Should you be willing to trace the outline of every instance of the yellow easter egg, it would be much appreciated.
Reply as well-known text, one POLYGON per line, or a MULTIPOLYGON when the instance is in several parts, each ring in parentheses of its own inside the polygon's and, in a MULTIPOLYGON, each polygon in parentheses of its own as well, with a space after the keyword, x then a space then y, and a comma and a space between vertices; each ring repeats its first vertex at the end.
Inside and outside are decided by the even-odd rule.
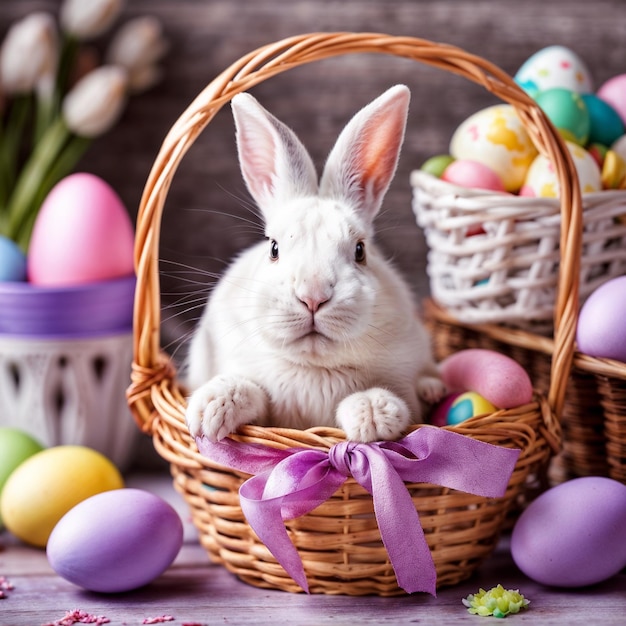
POLYGON ((49 536, 58 521, 78 503, 98 493, 124 487, 123 477, 114 464, 102 454, 84 446, 64 445, 44 450, 30 457, 15 469, 5 483, 0 502, 0 511, 6 528, 21 540, 38 547, 45 547, 49 536))
POLYGON ((464 121, 456 130, 451 138, 450 153, 455 159, 463 159, 477 161, 490 168, 499 175, 507 191, 514 192, 518 191, 524 182, 527 172, 538 152, 512 105, 501 104, 485 108, 475 113, 464 121))
MULTIPOLYGON (((528 171, 527 176, 519 195, 535 197, 558 198, 560 192, 556 172, 551 162, 544 155, 540 155, 535 158, 528 171)), ((600 169, 595 160, 588 151, 572 142, 566 142, 574 163, 578 175, 581 193, 590 193, 602 190, 602 182, 600 169)))

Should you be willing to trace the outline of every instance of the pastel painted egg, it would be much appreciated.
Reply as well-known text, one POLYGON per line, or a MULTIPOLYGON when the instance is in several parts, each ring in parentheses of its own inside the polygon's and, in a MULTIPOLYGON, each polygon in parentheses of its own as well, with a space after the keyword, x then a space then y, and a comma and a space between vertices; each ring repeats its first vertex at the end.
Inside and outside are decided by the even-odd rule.
POLYGON ((566 46, 552 45, 538 51, 526 60, 516 73, 514 78, 517 83, 533 97, 538 93, 552 88, 559 87, 580 93, 588 93, 593 91, 593 85, 591 75, 586 65, 578 55, 566 46))
POLYGON ((436 155, 431 157, 424 162, 420 168, 423 171, 425 171, 438 178, 440 178, 446 168, 455 160, 451 155, 436 155))
POLYGON ((590 130, 590 116, 583 98, 576 92, 563 88, 554 88, 538 93, 535 100, 565 139, 583 146, 588 142, 590 130))
POLYGON ((626 160, 616 152, 612 150, 608 150, 603 161, 601 172, 602 184, 605 189, 622 189, 626 188, 626 160))
POLYGON ((0 282, 22 282, 26 280, 27 274, 27 264, 25 255, 17 244, 7 237, 0 235, 0 282))
POLYGON ((102 454, 84 446, 64 445, 49 448, 29 457, 12 472, 5 484, 0 501, 0 513, 7 529, 24 542, 40 547, 45 547, 52 529, 66 512, 83 500, 98 493, 123 487, 123 479, 118 469, 102 454))
POLYGON ((133 252, 134 236, 131 220, 118 195, 105 181, 91 174, 77 173, 66 177, 53 188, 44 201, 35 222, 28 253, 28 277, 31 282, 38 285, 66 286, 116 278, 131 275, 134 270, 133 252))
MULTIPOLYGON (((9 477, 16 468, 27 459, 37 453, 43 450, 43 445, 26 432, 15 428, 7 427, 0 427, 0 498, 2 493, 4 485, 9 477)), ((2 519, 0 516, 0 528, 2 525, 2 519)))
POLYGON ((626 325, 624 321, 624 311, 626 311, 626 276, 621 276, 609 280, 593 291, 584 303, 580 311, 577 328, 577 342, 579 351, 590 356, 617 360, 626 363, 626 325))
POLYGON ((596 95, 611 106, 619 115, 623 123, 626 125, 626 73, 612 77, 608 80, 597 90, 596 95))
POLYGON ((460 394, 452 403, 447 413, 446 420, 446 424, 451 425, 456 425, 470 418, 478 415, 489 414, 498 410, 495 406, 479 394, 470 391, 460 394))
POLYGON ((126 488, 101 493, 84 500, 68 511, 55 526, 47 545, 47 556, 50 564, 55 572, 70 582, 88 590, 105 593, 124 592, 144 586, 162 574, 173 562, 181 548, 183 539, 183 526, 179 516, 172 506, 156 495, 143 490, 126 488))
POLYGON ((500 177, 506 191, 515 192, 521 187, 529 167, 538 152, 512 105, 501 104, 485 108, 475 113, 464 121, 455 131, 450 141, 450 153, 454 158, 479 162, 488 167, 500 177))
POLYGON ((583 94, 581 97, 585 105, 588 112, 590 123, 589 134, 588 138, 590 142, 600 143, 609 146, 611 145, 624 134, 625 130, 624 123, 618 113, 612 106, 593 94, 583 94))
POLYGON ((557 587, 576 588, 595 584, 608 579, 620 572, 626 565, 626 485, 608 478, 592 476, 574 479, 547 490, 528 505, 515 524, 511 537, 511 552, 514 562, 525 575, 541 584, 557 587))
POLYGON ((501 192, 505 192, 504 184, 498 174, 481 162, 464 159, 460 159, 452 162, 444 171, 441 176, 442 180, 464 187, 482 189, 501 192))
POLYGON ((439 365, 440 374, 444 383, 449 390, 463 392, 472 391, 479 394, 495 406, 502 408, 514 408, 531 402, 533 393, 531 380, 525 369, 510 357, 492 350, 476 349, 461 350, 452 354, 444 359, 439 365))
MULTIPOLYGON (((544 155, 538 155, 530 167, 524 184, 519 195, 536 197, 559 198, 559 186, 555 170, 551 162, 544 155)), ((566 142, 578 174, 581 193, 591 193, 602 190, 601 172, 594 158, 583 148, 571 142, 566 142)))

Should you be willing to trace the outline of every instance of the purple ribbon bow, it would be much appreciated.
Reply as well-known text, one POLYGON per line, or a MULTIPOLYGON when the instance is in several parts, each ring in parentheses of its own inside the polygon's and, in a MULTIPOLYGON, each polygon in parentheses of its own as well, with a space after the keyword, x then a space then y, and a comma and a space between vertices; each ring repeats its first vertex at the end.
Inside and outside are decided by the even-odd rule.
POLYGON ((295 448, 280 450, 256 444, 241 443, 227 438, 213 444, 205 438, 196 439, 200 452, 216 463, 253 475, 239 488, 240 504, 248 523, 288 574, 308 593, 308 586, 302 562, 295 546, 291 543, 283 522, 304 515, 323 503, 351 476, 372 495, 375 515, 382 539, 400 587, 409 593, 424 591, 436 596, 436 569, 415 508, 404 482, 434 484, 485 497, 499 497, 504 495, 520 451, 488 444, 450 431, 434 427, 420 427, 402 440, 370 443, 340 442, 327 451, 295 448))

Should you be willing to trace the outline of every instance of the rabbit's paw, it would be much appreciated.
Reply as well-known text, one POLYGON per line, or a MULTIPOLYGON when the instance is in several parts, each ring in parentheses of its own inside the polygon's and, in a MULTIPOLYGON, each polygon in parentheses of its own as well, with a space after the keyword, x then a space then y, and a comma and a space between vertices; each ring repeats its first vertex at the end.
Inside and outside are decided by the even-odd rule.
POLYGON ((251 423, 266 415, 268 407, 268 397, 264 390, 255 383, 246 379, 230 376, 216 376, 194 391, 189 399, 186 414, 186 421, 190 432, 193 437, 204 435, 211 441, 218 441, 237 430, 242 425, 251 423))
POLYGON ((348 440, 360 442, 367 442, 396 439, 400 436, 410 423, 410 410, 404 401, 392 392, 381 388, 372 388, 365 391, 355 393, 343 399, 337 407, 336 418, 339 425, 344 431, 348 440))
POLYGON ((417 385, 417 394, 420 399, 429 404, 434 404, 440 401, 447 394, 447 390, 446 386, 442 380, 434 376, 424 376, 419 379, 417 385))

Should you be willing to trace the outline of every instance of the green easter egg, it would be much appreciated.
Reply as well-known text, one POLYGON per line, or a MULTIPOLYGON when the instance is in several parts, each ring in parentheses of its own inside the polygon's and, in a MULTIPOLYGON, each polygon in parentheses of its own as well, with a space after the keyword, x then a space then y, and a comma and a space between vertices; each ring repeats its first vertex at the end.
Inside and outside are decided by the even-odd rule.
POLYGON ((440 178, 445 170, 455 159, 451 155, 444 154, 431 157, 424 162, 420 169, 436 177, 440 178))
MULTIPOLYGON (((42 445, 27 433, 18 429, 9 427, 0 427, 0 493, 1 495, 5 483, 12 472, 28 458, 44 449, 42 445)), ((2 525, 2 520, 0 516, 0 528, 2 525)))
POLYGON ((536 102, 546 114, 550 120, 563 136, 567 140, 583 146, 587 143, 590 132, 590 116, 586 105, 580 94, 564 88, 553 88, 540 92, 536 97, 536 102))

